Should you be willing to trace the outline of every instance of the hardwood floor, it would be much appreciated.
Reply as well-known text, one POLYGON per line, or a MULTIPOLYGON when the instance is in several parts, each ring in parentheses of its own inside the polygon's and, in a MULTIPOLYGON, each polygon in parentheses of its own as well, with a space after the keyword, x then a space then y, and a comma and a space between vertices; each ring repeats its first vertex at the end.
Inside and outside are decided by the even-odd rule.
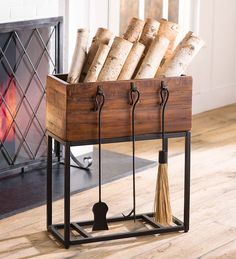
MULTIPOLYGON (((127 239, 76 246, 66 250, 49 238, 45 228, 45 215, 46 211, 44 206, 7 218, 0 221, 0 258, 115 258, 148 258, 182 258, 231 258, 236 259, 236 105, 232 105, 194 116, 193 122, 192 140, 191 203, 191 224, 189 233, 178 233, 127 239)), ((170 140, 170 148, 169 171, 172 206, 175 215, 181 218, 183 210, 183 140, 170 140)), ((109 205, 109 215, 115 215, 128 212, 132 206, 131 193, 131 176, 103 185, 103 200, 109 205)), ((157 169, 153 168, 137 174, 137 212, 151 211, 153 206, 154 193, 157 169)), ((72 220, 92 218, 91 208, 97 200, 97 188, 95 188, 72 196, 72 220)), ((138 142, 136 146, 138 156, 150 159, 156 159, 160 141, 148 141, 146 142, 138 142)), ((131 143, 121 143, 113 145, 105 145, 102 147, 131 155, 131 143)), ((61 200, 54 203, 54 222, 60 222, 63 218, 63 204, 61 200)), ((131 223, 124 226, 116 225, 111 228, 117 231, 124 229, 135 229, 142 226, 131 223)))

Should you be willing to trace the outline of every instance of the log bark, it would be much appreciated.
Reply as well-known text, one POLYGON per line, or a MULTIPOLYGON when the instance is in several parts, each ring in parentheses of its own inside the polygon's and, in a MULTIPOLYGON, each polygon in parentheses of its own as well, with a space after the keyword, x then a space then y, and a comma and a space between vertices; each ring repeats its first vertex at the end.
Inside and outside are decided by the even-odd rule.
POLYGON ((141 58, 144 51, 145 47, 142 43, 138 42, 135 42, 126 60, 124 65, 118 78, 118 80, 129 80, 131 79, 138 64, 141 58))
POLYGON ((112 39, 113 37, 113 35, 108 29, 104 28, 98 28, 98 29, 95 36, 93 38, 91 45, 89 49, 88 54, 86 61, 82 70, 81 76, 81 80, 79 81, 84 81, 84 79, 86 76, 90 67, 91 67, 93 60, 98 50, 100 43, 108 45, 112 39))
POLYGON ((181 42, 174 52, 174 53, 171 59, 166 62, 163 66, 161 71, 161 75, 168 76, 181 76, 186 70, 188 66, 191 62, 192 60, 202 47, 204 43, 200 38, 190 32, 181 42))
POLYGON ((155 37, 158 31, 160 24, 159 22, 154 19, 150 18, 148 18, 147 17, 146 22, 142 31, 142 33, 139 41, 143 44, 148 48, 151 44, 152 41, 155 37))
POLYGON ((152 78, 154 77, 157 70, 160 64, 160 63, 166 52, 169 44, 169 40, 167 38, 163 37, 156 37, 153 41, 144 59, 136 76, 135 75, 135 79, 152 78))
POLYGON ((142 33, 140 37, 139 42, 146 46, 145 47, 145 48, 142 56, 137 66, 133 75, 135 77, 137 74, 147 52, 153 41, 154 40, 158 30, 160 23, 154 19, 150 18, 147 18, 142 33))
POLYGON ((93 82, 97 81, 97 79, 105 62, 105 61, 110 50, 110 48, 108 45, 104 44, 100 44, 97 52, 92 63, 84 80, 84 82, 93 82))
POLYGON ((168 49, 164 57, 164 59, 163 64, 164 62, 164 61, 169 59, 172 55, 174 50, 175 45, 175 41, 180 31, 180 27, 178 24, 168 21, 165 19, 161 19, 160 24, 160 26, 157 35, 160 37, 166 37, 170 41, 168 49))
POLYGON ((115 37, 110 51, 103 67, 99 75, 98 80, 99 81, 110 81, 117 80, 118 77, 121 71, 127 57, 133 45, 131 42, 124 39, 120 37, 115 37))
MULTIPOLYGON (((177 46, 174 51, 174 53, 178 52, 184 43, 185 42, 190 38, 193 33, 192 31, 189 31, 177 46)), ((168 63, 170 59, 167 60, 163 59, 162 60, 161 65, 159 67, 156 73, 155 78, 163 74, 163 68, 165 67, 166 63, 168 63)))
POLYGON ((138 40, 144 26, 145 22, 143 20, 133 17, 135 18, 132 18, 125 33, 123 34, 123 38, 133 43, 137 41, 138 40))
POLYGON ((88 39, 89 32, 85 29, 78 29, 77 32, 77 36, 76 43, 73 55, 71 66, 68 74, 67 81, 69 83, 78 83, 81 74, 82 68, 86 59, 86 55, 88 39))

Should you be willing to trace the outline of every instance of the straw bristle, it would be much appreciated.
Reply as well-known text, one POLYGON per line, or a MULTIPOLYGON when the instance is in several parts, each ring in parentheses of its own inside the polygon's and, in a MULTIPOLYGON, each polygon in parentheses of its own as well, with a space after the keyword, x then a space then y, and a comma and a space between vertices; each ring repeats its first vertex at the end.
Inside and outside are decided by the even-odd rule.
POLYGON ((162 225, 167 226, 171 224, 172 222, 172 214, 170 202, 169 184, 168 177, 168 165, 166 164, 159 164, 158 171, 158 175, 156 185, 156 190, 154 206, 154 220, 162 225))

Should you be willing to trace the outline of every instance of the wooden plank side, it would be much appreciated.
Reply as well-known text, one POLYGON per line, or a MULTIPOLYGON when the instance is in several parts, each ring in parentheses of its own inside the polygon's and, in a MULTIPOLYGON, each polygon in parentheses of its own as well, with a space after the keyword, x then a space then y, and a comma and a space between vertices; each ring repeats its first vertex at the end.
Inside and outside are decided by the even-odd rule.
POLYGON ((191 129, 192 105, 192 77, 175 77, 173 78, 165 78, 124 81, 85 83, 74 85, 68 84, 64 85, 59 80, 55 80, 55 84, 52 88, 57 91, 56 96, 49 95, 52 100, 48 101, 51 106, 51 115, 47 115, 51 123, 56 124, 50 131, 57 127, 57 133, 52 131, 56 136, 63 123, 67 120, 66 127, 62 128, 67 137, 62 139, 70 141, 96 139, 98 135, 98 112, 93 111, 97 87, 102 86, 105 96, 105 102, 102 113, 102 138, 126 137, 131 135, 131 115, 132 107, 129 103, 130 98, 129 94, 131 86, 131 82, 134 82, 140 93, 140 99, 136 109, 135 116, 136 123, 135 128, 135 134, 139 135, 160 132, 161 128, 160 116, 161 114, 160 99, 160 84, 163 79, 168 86, 170 95, 166 109, 165 126, 167 132, 183 131, 191 129), (66 117, 59 103, 63 102, 61 98, 65 98, 65 88, 67 92, 66 117), (59 96, 59 91, 63 95, 59 96), (55 118, 59 120, 57 124, 55 118), (52 106, 55 101, 56 105, 52 106))
POLYGON ((52 76, 48 76, 47 78, 46 93, 46 129, 62 139, 66 139, 66 98, 67 100, 66 93, 66 89, 63 84, 62 85, 60 81, 55 80, 52 76))

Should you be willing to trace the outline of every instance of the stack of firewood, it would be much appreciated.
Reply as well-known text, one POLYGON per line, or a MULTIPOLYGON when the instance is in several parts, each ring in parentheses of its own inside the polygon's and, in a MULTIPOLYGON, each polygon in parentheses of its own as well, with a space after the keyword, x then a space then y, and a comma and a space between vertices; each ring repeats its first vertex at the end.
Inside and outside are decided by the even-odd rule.
POLYGON ((191 32, 188 32, 182 40, 176 45, 180 32, 180 25, 163 19, 159 22, 154 19, 149 18, 144 21, 137 18, 132 18, 126 31, 122 37, 114 37, 112 33, 107 29, 103 28, 98 29, 90 47, 87 53, 87 47, 89 34, 87 29, 78 29, 76 44, 70 69, 67 80, 70 83, 121 80, 152 78, 159 76, 179 76, 184 73, 187 67, 204 44, 201 39, 191 32))

